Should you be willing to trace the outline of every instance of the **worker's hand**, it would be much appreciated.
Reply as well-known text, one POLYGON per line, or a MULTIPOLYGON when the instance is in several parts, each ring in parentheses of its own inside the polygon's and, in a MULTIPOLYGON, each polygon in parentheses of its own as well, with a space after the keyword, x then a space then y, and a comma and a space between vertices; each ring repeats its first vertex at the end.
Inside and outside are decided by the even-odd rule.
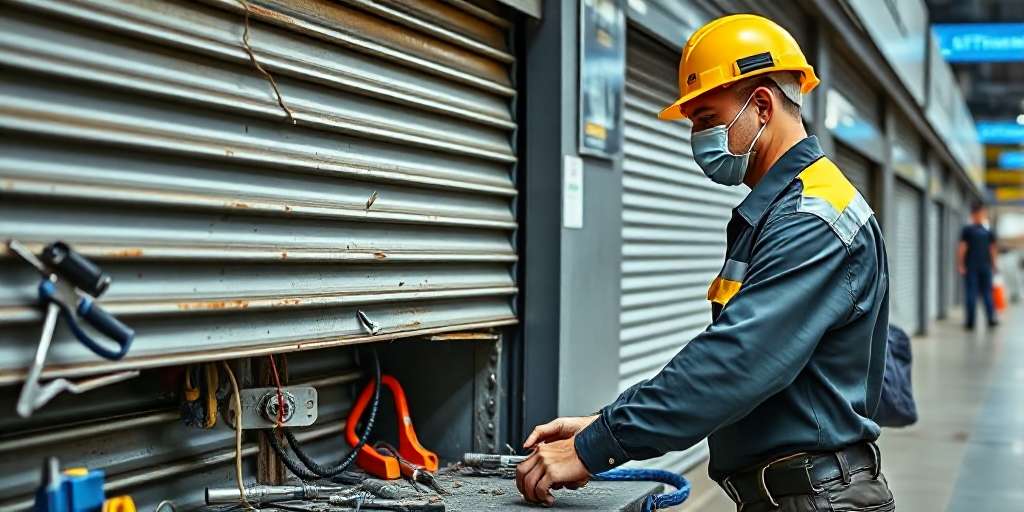
POLYGON ((558 418, 548 423, 536 426, 524 443, 523 447, 528 450, 533 448, 539 443, 556 441, 570 438, 597 419, 597 415, 592 416, 578 417, 566 417, 558 418))
POLYGON ((567 487, 574 489, 585 485, 591 477, 576 453, 574 437, 547 443, 540 443, 529 458, 517 466, 516 480, 518 489, 527 501, 533 503, 541 503, 549 506, 553 504, 554 497, 549 490, 567 487))

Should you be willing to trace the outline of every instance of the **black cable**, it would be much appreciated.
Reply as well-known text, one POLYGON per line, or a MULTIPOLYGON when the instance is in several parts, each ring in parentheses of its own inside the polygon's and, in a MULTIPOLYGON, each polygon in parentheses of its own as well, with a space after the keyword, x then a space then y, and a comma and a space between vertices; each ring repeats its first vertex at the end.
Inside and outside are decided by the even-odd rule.
POLYGON ((306 453, 301 444, 295 437, 290 430, 284 429, 284 434, 291 449, 305 468, 300 467, 295 460, 287 455, 276 438, 272 434, 270 442, 273 448, 286 467, 296 476, 303 480, 313 480, 336 477, 346 471, 355 460, 359 452, 366 443, 372 431, 379 406, 381 383, 381 366, 379 356, 374 348, 373 352, 375 370, 374 389, 370 413, 362 433, 356 446, 336 465, 321 465, 306 453))
POLYGON ((268 437, 269 443, 276 454, 290 472, 301 480, 306 481, 315 481, 321 478, 307 469, 298 461, 286 452, 278 440, 275 433, 271 433, 268 437))

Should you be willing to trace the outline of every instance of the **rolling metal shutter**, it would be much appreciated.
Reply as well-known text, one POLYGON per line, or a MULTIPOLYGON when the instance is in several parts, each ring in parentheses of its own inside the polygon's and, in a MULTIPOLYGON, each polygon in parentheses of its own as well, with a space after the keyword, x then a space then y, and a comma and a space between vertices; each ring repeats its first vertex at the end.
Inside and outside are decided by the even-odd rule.
MULTIPOLYGON (((948 231, 950 234, 952 248, 948 249, 952 251, 952 257, 956 259, 956 251, 961 239, 961 231, 966 222, 966 215, 955 206, 949 206, 949 222, 948 231)), ((954 264, 950 265, 949 273, 952 285, 949 288, 949 302, 951 306, 957 306, 962 304, 963 296, 964 278, 959 273, 954 259, 954 264)))
POLYGON ((920 269, 923 259, 920 241, 920 230, 923 226, 920 209, 921 200, 919 190, 897 179, 895 189, 895 199, 896 227, 895 240, 889 244, 892 292, 890 300, 891 308, 890 321, 913 335, 920 330, 920 312, 921 288, 920 269))
MULTIPOLYGON (((732 14, 740 14, 755 13, 767 17, 785 28, 794 38, 805 52, 809 51, 810 45, 810 26, 807 22, 807 16, 797 2, 766 2, 762 0, 698 0, 694 3, 717 16, 732 14)), ((679 41, 680 46, 685 42, 679 41)), ((678 55, 675 56, 678 62, 678 55)))
POLYGON ((875 206, 876 208, 873 195, 874 185, 872 178, 872 167, 870 162, 866 159, 855 153, 841 144, 837 143, 834 159, 834 163, 837 165, 847 178, 867 200, 874 210, 875 206))
MULTIPOLYGON (((653 375, 695 335, 710 323, 710 306, 706 298, 707 287, 722 265, 725 252, 725 229, 734 206, 739 203, 747 189, 718 186, 706 178, 691 156, 688 123, 665 123, 656 118, 660 109, 674 101, 677 93, 673 78, 678 56, 632 29, 628 38, 625 122, 625 156, 623 164, 623 246, 620 349, 620 390, 653 375)), ((683 467, 702 454, 692 451, 670 455, 655 464, 676 469, 683 467)))
POLYGON ((928 277, 927 302, 927 316, 930 321, 938 318, 940 306, 940 281, 942 273, 942 260, 941 255, 943 244, 941 214, 941 207, 936 201, 929 201, 928 223, 929 243, 927 258, 928 262, 927 273, 928 277))
MULTIPOLYGON (((99 360, 59 328, 43 378, 91 376, 119 368, 153 368, 137 380, 70 400, 57 399, 29 421, 5 420, 0 441, 0 506, 24 506, 43 454, 68 454, 69 461, 106 468, 114 487, 142 497, 140 508, 152 508, 151 496, 181 497, 180 506, 202 498, 198 483, 230 480, 230 429, 194 433, 176 424, 175 401, 157 388, 158 367, 507 325, 517 322, 512 308, 515 218, 513 84, 508 21, 469 4, 388 0, 304 1, 8 0, 0 25, 0 237, 15 237, 35 249, 61 238, 101 264, 115 279, 103 305, 138 331, 131 353, 121 362, 99 360), (371 336, 356 318, 359 310, 381 329, 371 336)), ((8 385, 3 406, 10 410, 40 334, 40 311, 35 305, 37 275, 0 252, 0 384, 8 385)), ((339 416, 347 408, 342 385, 353 380, 350 350, 330 350, 294 356, 293 382, 331 376, 320 395, 331 408, 321 410, 320 436, 336 436, 339 416)))

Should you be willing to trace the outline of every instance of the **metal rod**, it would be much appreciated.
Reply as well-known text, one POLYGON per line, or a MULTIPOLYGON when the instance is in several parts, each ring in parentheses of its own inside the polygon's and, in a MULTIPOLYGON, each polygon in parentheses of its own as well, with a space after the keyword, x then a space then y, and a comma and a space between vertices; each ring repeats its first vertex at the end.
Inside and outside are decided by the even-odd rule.
POLYGON ((42 274, 46 275, 50 274, 48 268, 30 250, 18 241, 14 239, 10 239, 7 243, 8 248, 15 254, 34 267, 42 274))
POLYGON ((53 336, 57 320, 60 312, 60 307, 53 301, 47 303, 47 310, 40 339, 32 364, 29 369, 16 406, 17 413, 23 418, 28 418, 37 407, 36 402, 40 393, 39 386, 39 381, 53 336))

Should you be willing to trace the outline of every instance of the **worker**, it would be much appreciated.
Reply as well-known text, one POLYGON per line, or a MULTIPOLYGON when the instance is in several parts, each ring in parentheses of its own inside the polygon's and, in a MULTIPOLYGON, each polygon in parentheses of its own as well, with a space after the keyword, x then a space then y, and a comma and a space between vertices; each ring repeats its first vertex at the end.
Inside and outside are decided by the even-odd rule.
POLYGON ((625 463, 689 448, 708 437, 710 448, 710 474, 742 511, 894 510, 893 498, 881 469, 877 439, 881 428, 871 419, 880 399, 888 322, 888 268, 881 230, 868 203, 804 129, 800 111, 803 98, 819 81, 793 37, 773 21, 754 15, 733 15, 714 20, 695 32, 683 48, 679 71, 680 99, 660 113, 661 119, 690 119, 692 156, 710 180, 726 186, 745 184, 752 190, 734 210, 727 231, 727 257, 707 296, 712 303, 712 324, 683 347, 657 375, 632 386, 593 417, 561 418, 535 428, 523 445, 533 453, 517 469, 517 486, 528 502, 552 504, 551 489, 583 486, 592 476, 625 463))
POLYGON ((988 227, 987 209, 981 202, 971 206, 971 224, 963 227, 958 248, 958 269, 965 281, 965 329, 970 330, 974 329, 978 295, 982 297, 989 327, 998 326, 993 297, 993 275, 998 269, 997 261, 998 255, 995 237, 988 227))

